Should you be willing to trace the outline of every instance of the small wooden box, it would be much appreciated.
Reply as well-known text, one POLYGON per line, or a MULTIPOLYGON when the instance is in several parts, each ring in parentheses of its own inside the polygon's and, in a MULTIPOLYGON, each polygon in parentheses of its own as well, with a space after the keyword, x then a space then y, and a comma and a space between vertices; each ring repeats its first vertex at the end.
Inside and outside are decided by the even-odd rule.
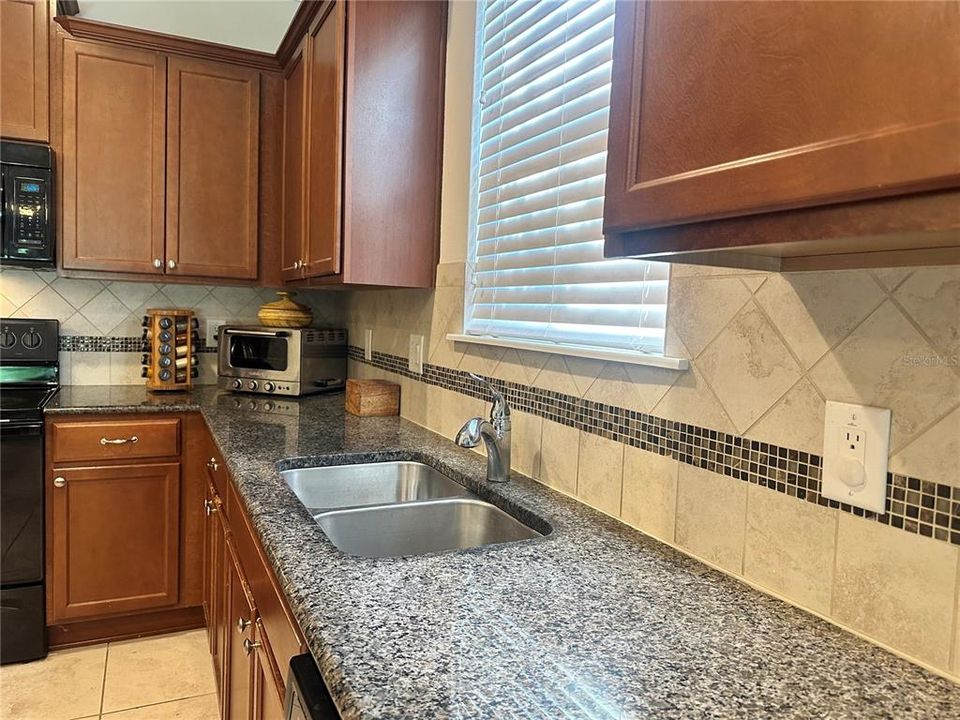
POLYGON ((389 416, 398 415, 400 410, 400 388, 398 384, 382 380, 362 379, 346 379, 346 411, 354 415, 361 416, 389 416))

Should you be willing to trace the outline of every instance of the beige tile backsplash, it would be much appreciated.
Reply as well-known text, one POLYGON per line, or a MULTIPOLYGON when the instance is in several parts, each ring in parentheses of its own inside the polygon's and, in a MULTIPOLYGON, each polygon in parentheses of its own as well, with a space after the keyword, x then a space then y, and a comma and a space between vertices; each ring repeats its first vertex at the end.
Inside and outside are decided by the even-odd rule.
MULTIPOLYGON (((690 358, 691 370, 679 373, 652 368, 453 343, 445 334, 460 332, 463 313, 463 264, 440 265, 436 292, 355 292, 348 299, 348 328, 354 339, 372 327, 375 350, 405 356, 410 332, 426 335, 429 363, 481 373, 820 454, 825 399, 876 404, 892 409, 894 426, 890 471, 960 487, 960 268, 864 270, 772 276, 724 268, 674 266, 668 315, 668 352, 690 358)), ((753 584, 960 680, 960 548, 817 505, 519 412, 514 423, 514 468, 753 584)), ((466 396, 403 378, 402 415, 451 438, 465 418, 487 410, 466 396)), ((352 375, 398 378, 385 371, 351 361, 352 375)))
MULTIPOLYGON (((960 267, 870 270, 773 276, 721 268, 674 266, 668 315, 667 352, 690 358, 691 370, 684 372, 450 342, 445 335, 462 331, 463 263, 440 265, 436 290, 303 294, 323 322, 345 322, 355 345, 371 327, 376 350, 406 357, 410 333, 424 334, 428 363, 476 372, 820 454, 825 399, 889 406, 894 418, 890 471, 960 487, 960 267)), ((513 468, 757 586, 817 613, 960 680, 960 548, 812 504, 518 411, 513 426, 513 468)), ((0 272, 0 315, 60 318, 63 334, 138 336, 140 316, 147 306, 193 306, 203 320, 251 321, 271 290, 69 280, 48 273, 0 272)), ((487 411, 479 400, 351 361, 353 376, 389 377, 402 383, 401 409, 403 416, 451 438, 466 418, 487 411)), ((62 353, 65 383, 140 383, 137 353, 62 353)), ((215 380, 215 355, 204 355, 201 379, 215 380)))
MULTIPOLYGON (((0 272, 0 316, 59 319, 61 336, 140 337, 142 316, 148 307, 185 307, 194 309, 203 329, 207 322, 256 324, 259 305, 276 299, 275 290, 262 288, 89 280, 59 277, 53 271, 35 271, 3 268, 0 272)), ((61 352, 60 357, 62 383, 67 384, 140 384, 140 352, 61 352)), ((296 299, 310 306, 319 324, 343 326, 345 300, 340 293, 303 292, 296 299)), ((216 354, 202 354, 199 378, 200 384, 215 384, 217 379, 216 354)))

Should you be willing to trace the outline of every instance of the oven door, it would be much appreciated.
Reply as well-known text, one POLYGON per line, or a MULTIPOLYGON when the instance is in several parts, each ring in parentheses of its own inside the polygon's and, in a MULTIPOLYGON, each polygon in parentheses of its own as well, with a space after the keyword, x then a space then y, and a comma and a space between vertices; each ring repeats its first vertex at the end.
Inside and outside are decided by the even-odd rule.
POLYGON ((238 328, 224 327, 220 334, 218 352, 218 371, 220 376, 287 382, 298 382, 300 374, 301 340, 299 333, 282 330, 238 328))
POLYGON ((42 421, 0 424, 0 516, 0 535, 2 539, 2 556, 0 560, 0 578, 3 586, 42 582, 44 569, 43 534, 43 516, 44 512, 43 429, 42 421))

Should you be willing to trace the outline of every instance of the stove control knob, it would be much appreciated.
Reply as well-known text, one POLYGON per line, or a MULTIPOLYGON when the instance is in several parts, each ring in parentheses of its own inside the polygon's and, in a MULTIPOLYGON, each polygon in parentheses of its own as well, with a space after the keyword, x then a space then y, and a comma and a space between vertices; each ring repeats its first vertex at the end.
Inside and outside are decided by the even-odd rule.
POLYGON ((9 349, 15 346, 17 341, 16 335, 7 328, 4 328, 0 334, 0 349, 9 349))
POLYGON ((248 386, 247 386, 249 390, 253 391, 257 390, 259 386, 257 382, 258 381, 252 380, 248 382, 248 386))
POLYGON ((264 403, 263 410, 268 412, 273 411, 275 407, 273 403, 269 401, 268 401, 264 403))
POLYGON ((270 382, 265 382, 263 386, 263 389, 267 392, 272 392, 274 391, 276 387, 274 383, 270 382))
POLYGON ((21 336, 21 343, 23 347, 29 350, 39 348, 43 341, 42 336, 34 330, 30 330, 21 336))
POLYGON ((242 389, 243 385, 241 380, 237 379, 236 379, 232 381, 231 385, 233 389, 238 390, 242 389))

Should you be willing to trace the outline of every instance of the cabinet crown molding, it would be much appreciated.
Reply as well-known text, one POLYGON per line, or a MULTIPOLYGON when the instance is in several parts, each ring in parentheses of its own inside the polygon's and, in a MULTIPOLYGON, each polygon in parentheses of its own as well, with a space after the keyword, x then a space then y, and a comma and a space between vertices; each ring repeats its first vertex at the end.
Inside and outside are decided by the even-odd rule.
POLYGON ((112 43, 154 51, 243 66, 264 71, 278 71, 282 68, 275 54, 251 50, 205 41, 192 39, 72 16, 59 15, 53 19, 74 38, 112 43))

